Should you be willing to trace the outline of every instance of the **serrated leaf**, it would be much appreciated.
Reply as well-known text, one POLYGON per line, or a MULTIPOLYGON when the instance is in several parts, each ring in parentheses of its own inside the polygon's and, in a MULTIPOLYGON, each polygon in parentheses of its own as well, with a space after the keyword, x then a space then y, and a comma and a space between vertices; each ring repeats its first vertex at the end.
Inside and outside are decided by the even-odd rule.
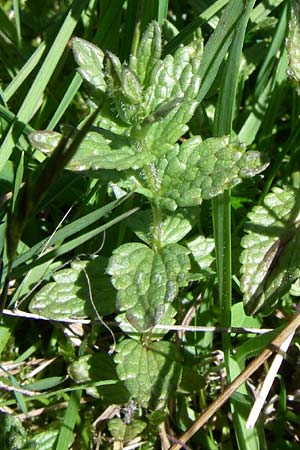
POLYGON ((150 150, 155 154, 159 156, 170 149, 170 146, 177 142, 179 138, 183 136, 188 130, 187 122, 191 119, 198 105, 197 101, 189 100, 184 100, 184 102, 179 98, 174 98, 162 103, 143 121, 140 133, 150 150))
POLYGON ((138 331, 147 331, 160 322, 165 313, 165 304, 173 301, 177 295, 179 287, 187 285, 186 275, 190 268, 190 263, 187 249, 177 244, 171 244, 164 247, 159 251, 155 252, 144 244, 136 243, 129 243, 121 246, 114 251, 113 255, 110 259, 107 271, 112 277, 113 286, 118 290, 117 297, 117 307, 120 312, 126 312, 126 318, 131 325, 138 331))
POLYGON ((288 76, 294 81, 297 87, 298 94, 300 93, 300 89, 299 85, 300 81, 300 18, 299 3, 294 0, 291 3, 291 15, 289 23, 289 32, 288 37, 286 41, 286 45, 289 59, 289 67, 287 71, 288 76))
POLYGON ((289 290, 292 284, 300 275, 300 215, 299 211, 300 199, 299 190, 288 187, 284 189, 276 188, 265 197, 263 205, 254 207, 249 216, 250 221, 246 227, 247 235, 243 237, 241 244, 244 249, 240 257, 242 278, 241 279, 241 289, 244 294, 244 304, 247 314, 253 314, 264 309, 273 307, 281 296, 289 290))
POLYGON ((152 70, 156 63, 158 62, 161 55, 161 31, 159 26, 157 22, 152 21, 144 32, 141 40, 138 47, 136 56, 131 55, 130 60, 130 66, 136 73, 140 81, 144 86, 148 86, 148 80, 152 70))
POLYGON ((175 392, 180 376, 180 357, 176 345, 170 342, 163 341, 152 343, 145 347, 139 342, 132 340, 126 339, 117 345, 115 360, 119 377, 125 384, 133 399, 143 407, 154 409, 159 409, 164 406, 170 392, 175 392))
POLYGON ((103 315, 112 313, 115 309, 114 303, 115 293, 110 283, 109 277, 104 274, 108 259, 99 257, 92 260, 86 261, 72 261, 70 269, 63 269, 55 273, 53 277, 55 281, 47 284, 39 291, 35 294, 30 303, 29 309, 32 313, 39 314, 50 319, 57 320, 61 320, 73 318, 96 317, 96 315, 91 302, 88 281, 84 271, 86 271, 91 287, 92 294, 95 305, 99 314, 103 315))
POLYGON ((141 151, 125 136, 121 136, 107 130, 100 130, 98 131, 92 131, 87 134, 79 147, 78 151, 69 164, 67 169, 77 171, 86 171, 91 170, 96 171, 100 169, 115 169, 119 171, 131 168, 137 169, 154 160, 154 156, 149 153, 141 151))
POLYGON ((168 54, 163 60, 159 60, 151 72, 151 76, 149 82, 149 87, 146 91, 145 97, 147 98, 148 108, 152 111, 162 102, 171 98, 178 98, 183 97, 187 99, 195 99, 200 87, 200 81, 199 72, 203 48, 201 40, 196 40, 191 45, 179 47, 174 56, 168 54))
POLYGON ((162 202, 167 208, 176 209, 176 206, 193 206, 201 204, 203 199, 210 199, 239 184, 244 177, 254 176, 264 170, 268 165, 265 159, 257 152, 245 152, 244 146, 237 145, 229 143, 229 137, 226 136, 221 138, 209 138, 202 142, 199 137, 192 138, 184 142, 181 146, 177 146, 160 161, 159 176, 162 180, 160 193, 162 198, 162 202))
POLYGON ((122 441, 127 442, 133 439, 141 433, 146 427, 146 423, 141 420, 135 419, 129 424, 124 423, 122 419, 117 418, 109 420, 108 424, 108 428, 110 432, 114 439, 122 441))
POLYGON ((78 71, 83 79, 92 85, 97 89, 103 92, 107 91, 106 90, 106 84, 104 79, 103 68, 103 64, 104 54, 100 48, 89 42, 80 38, 76 37, 72 39, 72 47, 75 59, 79 67, 78 71))
MULTIPOLYGON (((159 231, 159 239, 161 247, 165 246, 169 244, 176 243, 183 239, 191 230, 196 220, 195 215, 197 214, 193 209, 188 211, 180 210, 182 211, 172 214, 166 214, 163 216, 159 231)), ((144 210, 142 211, 138 211, 133 217, 129 217, 127 221, 129 226, 138 237, 144 242, 149 245, 152 244, 154 237, 154 231, 153 226, 149 226, 153 221, 152 210, 144 210)))

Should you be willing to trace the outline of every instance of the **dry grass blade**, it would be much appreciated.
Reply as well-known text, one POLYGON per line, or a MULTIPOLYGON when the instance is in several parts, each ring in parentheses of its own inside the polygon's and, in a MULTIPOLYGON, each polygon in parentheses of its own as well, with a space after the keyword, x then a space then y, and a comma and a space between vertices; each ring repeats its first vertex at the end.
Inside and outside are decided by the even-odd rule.
POLYGON ((278 350, 282 344, 300 325, 300 314, 297 312, 292 320, 279 334, 264 351, 251 362, 240 375, 235 378, 233 382, 229 384, 222 394, 204 411, 196 421, 178 440, 179 443, 172 445, 168 450, 177 450, 184 448, 184 444, 209 420, 230 397, 264 362, 273 352, 278 350))

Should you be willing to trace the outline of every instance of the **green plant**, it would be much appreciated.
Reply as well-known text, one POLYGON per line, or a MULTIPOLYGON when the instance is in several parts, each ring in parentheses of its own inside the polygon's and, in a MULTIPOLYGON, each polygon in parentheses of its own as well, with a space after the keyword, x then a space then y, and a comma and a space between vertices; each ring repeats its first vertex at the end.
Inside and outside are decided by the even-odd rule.
MULTIPOLYGON (((8 42, 31 57, 1 93, 0 113, 3 136, 1 151, 1 178, 14 194, 4 194, 8 205, 0 225, 0 246, 3 256, 2 301, 8 303, 7 315, 12 307, 29 307, 32 331, 20 338, 21 319, 5 317, 0 326, 0 348, 4 360, 13 358, 19 363, 39 354, 56 361, 45 376, 35 375, 29 383, 22 370, 15 376, 3 368, 3 383, 8 392, 14 390, 14 399, 6 393, 1 397, 1 407, 19 407, 24 416, 40 403, 49 407, 49 432, 35 419, 39 433, 26 432, 17 421, 15 425, 22 439, 21 446, 62 450, 75 446, 87 449, 93 445, 118 448, 141 437, 140 448, 157 448, 157 435, 166 436, 165 426, 180 434, 190 427, 200 411, 219 395, 220 375, 216 382, 211 372, 217 361, 211 358, 215 349, 223 350, 228 383, 245 368, 246 360, 262 350, 281 326, 273 312, 275 307, 288 317, 299 290, 299 248, 298 103, 296 92, 287 80, 287 73, 298 87, 299 12, 296 3, 276 0, 265 2, 226 0, 211 2, 171 2, 169 21, 167 2, 68 2, 60 7, 50 1, 41 18, 41 24, 55 23, 61 30, 48 51, 53 32, 42 31, 47 38, 36 50, 22 40, 18 2, 14 2, 16 25, 14 29, 1 9, 0 19, 8 42), (190 320, 196 325, 220 324, 223 328, 270 326, 277 329, 264 337, 222 334, 222 340, 206 331, 203 335, 179 332, 178 336, 169 329, 190 320), (93 426, 97 414, 109 423, 97 445, 93 426), (46 51, 47 55, 30 88, 28 78, 46 51), (74 57, 63 51, 78 22, 77 36, 70 41, 74 57), (77 64, 77 71, 58 63, 59 55, 77 64), (22 104, 15 114, 8 107, 11 98, 22 104), (51 409, 64 400, 66 404, 52 416, 51 409), (59 131, 53 131, 70 104, 66 115, 59 131), (18 89, 25 84, 30 93, 18 96, 18 89), (60 102, 55 103, 52 87, 56 86, 60 102), (61 14, 68 5, 72 7, 61 23, 61 14), (86 115, 78 126, 75 118, 86 115), (37 319, 47 320, 44 328, 37 319), (83 91, 77 93, 83 79, 83 91)), ((245 421, 251 403, 245 387, 231 398, 232 418, 220 409, 216 422, 194 436, 194 446, 215 449, 236 446, 230 432, 233 427, 239 449, 255 450, 267 448, 262 421, 255 430, 245 431, 245 421)), ((281 422, 297 423, 296 413, 288 410, 282 381, 280 397, 281 422)), ((290 445, 292 440, 275 431, 272 420, 266 434, 275 438, 274 446, 290 445)), ((18 71, 22 62, 7 57, 3 79, 18 71)), ((30 32, 32 46, 38 23, 32 20, 30 32)), ((5 445, 10 431, 4 430, 5 445)))
MULTIPOLYGON (((118 58, 110 52, 103 53, 99 48, 79 38, 73 39, 73 49, 79 72, 88 85, 92 103, 106 98, 105 104, 92 130, 88 132, 68 168, 104 178, 108 169, 113 190, 136 192, 145 198, 145 206, 130 219, 129 226, 141 241, 123 244, 114 250, 106 269, 116 290, 117 318, 123 331, 129 336, 117 345, 115 360, 119 377, 124 381, 131 398, 145 408, 157 409, 163 407, 180 380, 180 356, 175 343, 162 340, 166 332, 158 328, 160 324, 172 324, 178 311, 178 292, 193 280, 206 280, 209 264, 195 273, 191 272, 191 256, 199 263, 205 254, 193 255, 193 247, 177 243, 184 239, 191 229, 195 219, 194 211, 189 212, 188 207, 193 208, 239 184, 242 180, 260 173, 268 165, 257 151, 246 151, 244 146, 230 141, 228 136, 203 140, 197 135, 177 142, 188 131, 187 124, 198 105, 197 98, 201 81, 200 70, 203 53, 201 37, 197 36, 188 46, 180 47, 174 54, 161 59, 161 33, 158 23, 151 22, 129 62, 121 64, 118 58)), ((69 297, 69 287, 57 278, 56 284, 46 285, 31 302, 31 312, 42 311, 49 319, 57 315, 57 305, 49 291, 59 290, 60 303, 64 294, 69 297)), ((42 151, 46 145, 54 149, 61 137, 57 132, 33 132, 30 137, 32 144, 42 151)), ((70 304, 72 317, 78 317, 75 298, 70 304)), ((69 279, 65 269, 61 278, 69 279)))

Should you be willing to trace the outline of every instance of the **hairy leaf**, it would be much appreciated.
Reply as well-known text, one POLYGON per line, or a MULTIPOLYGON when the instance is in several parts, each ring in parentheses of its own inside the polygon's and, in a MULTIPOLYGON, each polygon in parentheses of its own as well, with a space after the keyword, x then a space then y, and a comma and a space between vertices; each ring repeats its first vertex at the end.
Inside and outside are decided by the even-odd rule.
POLYGON ((193 206, 201 204, 203 199, 210 199, 239 184, 244 177, 254 176, 266 168, 267 164, 258 152, 246 152, 244 146, 229 144, 229 138, 225 136, 221 138, 209 138, 202 142, 199 137, 195 137, 184 142, 181 146, 177 146, 160 160, 158 175, 162 180, 160 193, 162 200, 162 204, 169 209, 176 209, 177 206, 193 206))
POLYGON ((112 277, 113 286, 118 290, 117 297, 117 307, 121 312, 125 312, 127 321, 138 331, 146 331, 150 329, 162 319, 165 313, 166 305, 174 300, 180 287, 187 284, 186 275, 190 268, 190 264, 187 249, 177 244, 171 244, 164 247, 157 253, 145 245, 138 243, 129 243, 121 246, 114 251, 109 263, 107 271, 112 277))
POLYGON ((138 47, 136 56, 131 55, 130 60, 130 67, 134 70, 138 77, 141 83, 145 86, 148 86, 149 78, 153 68, 160 58, 162 49, 161 46, 161 31, 159 26, 157 22, 153 21, 149 25, 145 31, 140 42, 138 47))
POLYGON ((180 47, 173 56, 168 54, 163 60, 159 60, 151 72, 151 76, 149 82, 150 86, 146 91, 146 96, 149 109, 152 111, 162 102, 171 98, 177 98, 184 97, 187 99, 195 99, 198 93, 200 86, 199 70, 203 51, 202 41, 197 39, 189 45, 180 47))
POLYGON ((125 384, 133 399, 143 407, 148 408, 159 409, 164 406, 170 392, 175 392, 180 376, 180 357, 176 345, 170 342, 164 341, 152 343, 147 346, 139 342, 132 340, 126 339, 117 345, 115 360, 119 377, 125 384))
POLYGON ((70 269, 63 269, 55 273, 53 277, 55 281, 47 284, 39 291, 34 296, 29 307, 32 313, 39 314, 50 319, 61 320, 73 318, 96 317, 92 304, 93 301, 100 315, 111 314, 114 310, 114 299, 115 293, 110 283, 109 278, 103 273, 107 264, 107 259, 99 257, 92 260, 86 261, 72 261, 70 269), (88 288, 90 283, 91 292, 88 288))
POLYGON ((111 132, 107 130, 100 130, 96 131, 92 131, 88 133, 79 148, 76 154, 68 166, 68 169, 79 171, 86 171, 91 169, 95 171, 102 169, 116 169, 119 171, 131 168, 137 169, 152 161, 155 157, 149 153, 140 151, 129 138, 111 132))
POLYGON ((103 64, 104 54, 101 49, 89 42, 80 38, 76 37, 72 39, 72 47, 74 55, 76 62, 79 66, 78 71, 83 79, 92 85, 97 89, 103 92, 107 91, 106 90, 106 84, 104 79, 103 68, 103 64))
POLYGON ((255 207, 249 215, 250 222, 246 226, 247 235, 243 237, 241 244, 244 249, 240 259, 242 265, 241 270, 242 275, 241 282, 241 289, 244 294, 244 303, 247 314, 252 314, 264 309, 273 307, 281 296, 289 290, 292 284, 300 275, 300 197, 299 190, 288 187, 284 189, 276 188, 266 196, 263 205, 255 207))

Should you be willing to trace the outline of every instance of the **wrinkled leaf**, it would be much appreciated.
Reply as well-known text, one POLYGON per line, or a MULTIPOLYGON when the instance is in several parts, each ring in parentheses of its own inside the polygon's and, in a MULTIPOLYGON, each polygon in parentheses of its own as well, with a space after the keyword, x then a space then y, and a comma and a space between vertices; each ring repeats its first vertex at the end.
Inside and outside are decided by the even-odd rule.
POLYGON ((225 137, 219 138, 209 138, 202 142, 199 137, 195 137, 184 142, 181 146, 177 146, 163 158, 161 159, 159 169, 159 176, 162 180, 161 185, 161 190, 162 204, 169 209, 176 209, 177 206, 193 206, 201 204, 203 199, 210 199, 239 184, 244 177, 251 177, 259 173, 266 168, 267 163, 259 153, 250 151, 246 152, 244 146, 229 143, 229 137, 225 137))
POLYGON ((78 171, 87 171, 91 169, 95 171, 102 169, 116 169, 119 171, 131 168, 136 169, 142 167, 147 163, 151 162, 154 158, 150 153, 142 152, 125 136, 121 136, 106 130, 99 130, 99 132, 93 131, 89 132, 81 144, 76 154, 68 165, 68 169, 78 171))
POLYGON ((93 300, 99 314, 103 315, 112 313, 115 310, 114 303, 115 292, 111 286, 109 278, 104 273, 107 263, 107 259, 99 257, 92 260, 86 261, 72 261, 70 269, 63 269, 55 273, 53 277, 55 281, 48 283, 39 291, 34 296, 30 303, 29 307, 31 312, 55 320, 61 320, 73 318, 97 317, 91 303, 88 282, 84 270, 86 271, 90 282, 93 300))
POLYGON ((149 81, 149 77, 155 64, 160 60, 162 48, 161 47, 161 31, 159 26, 157 22, 153 21, 149 25, 145 31, 140 42, 138 47, 136 56, 131 55, 130 60, 130 67, 134 70, 138 77, 141 83, 145 86, 147 86, 149 81))
POLYGON ((147 331, 155 325, 160 322, 165 313, 165 304, 173 301, 177 294, 179 287, 187 285, 186 275, 190 268, 190 263, 187 249, 177 244, 171 244, 164 247, 157 253, 143 244, 137 243, 129 243, 121 246, 114 251, 109 263, 107 271, 112 277, 113 286, 118 290, 117 297, 117 308, 122 312, 126 311, 126 317, 128 321, 137 331, 147 331))
MULTIPOLYGON (((162 222, 159 229, 159 237, 161 247, 178 242, 182 239, 190 232, 196 220, 195 214, 195 210, 190 208, 189 211, 182 210, 175 213, 174 214, 164 215, 162 222)), ((143 211, 139 211, 133 216, 127 219, 130 227, 141 240, 149 245, 153 242, 154 234, 153 226, 149 226, 153 221, 152 210, 145 210, 143 211)))
MULTIPOLYGON (((168 334, 168 330, 159 327, 159 325, 164 325, 168 325, 169 326, 175 323, 175 319, 174 318, 178 310, 171 304, 164 304, 164 311, 163 316, 159 320, 159 324, 155 326, 155 328, 151 330, 151 340, 153 341, 162 339, 164 335, 168 334)), ((120 314, 116 317, 116 321, 118 322, 121 329, 125 333, 133 339, 140 340, 140 334, 136 328, 136 321, 130 317, 132 324, 128 320, 125 313, 120 314)))
POLYGON ((143 407, 148 408, 159 409, 164 406, 170 392, 175 392, 180 376, 180 356, 176 347, 173 343, 165 341, 156 342, 146 346, 134 340, 126 339, 117 345, 115 360, 117 364, 117 370, 120 379, 124 381, 127 388, 132 398, 143 407))
POLYGON ((149 87, 146 91, 147 102, 151 111, 152 111, 162 102, 171 98, 185 97, 187 99, 195 99, 198 93, 200 86, 200 81, 199 72, 203 50, 202 40, 197 39, 190 44, 191 45, 179 47, 173 56, 168 54, 163 60, 159 60, 151 72, 151 76, 149 82, 149 87))
POLYGON ((80 38, 76 37, 72 39, 72 47, 75 59, 77 64, 78 64, 79 68, 77 69, 83 79, 92 85, 97 89, 104 92, 106 91, 106 84, 104 79, 103 68, 103 64, 104 54, 101 49, 89 42, 80 38))
POLYGON ((140 133, 143 136, 144 142, 151 150, 151 152, 159 156, 170 149, 170 146, 177 142, 179 138, 187 132, 188 128, 186 124, 192 117, 198 105, 196 101, 186 99, 183 101, 180 99, 176 98, 172 100, 168 100, 165 104, 161 105, 156 109, 143 121, 140 133))
POLYGON ((240 259, 242 265, 241 270, 242 275, 241 282, 241 289, 244 294, 244 302, 246 313, 251 314, 267 308, 272 308, 284 293, 288 292, 292 284, 300 275, 300 196, 298 190, 286 187, 286 189, 276 188, 266 196, 263 205, 254 207, 249 216, 250 221, 246 227, 247 235, 243 237, 241 244, 244 249, 240 259))

